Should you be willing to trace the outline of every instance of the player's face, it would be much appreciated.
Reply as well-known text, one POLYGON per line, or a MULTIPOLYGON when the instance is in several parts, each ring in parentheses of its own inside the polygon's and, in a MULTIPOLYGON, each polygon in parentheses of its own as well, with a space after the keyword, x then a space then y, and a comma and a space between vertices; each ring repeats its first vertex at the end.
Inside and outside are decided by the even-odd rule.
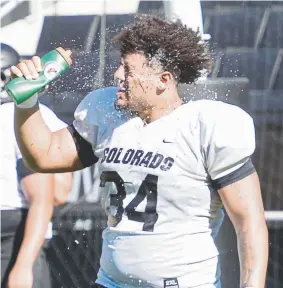
POLYGON ((128 55, 121 59, 121 63, 114 76, 118 82, 119 90, 117 94, 117 98, 116 103, 117 108, 122 109, 126 108, 132 111, 141 112, 149 109, 153 107, 152 102, 156 93, 156 84, 159 78, 157 77, 159 76, 154 69, 148 66, 148 62, 144 55, 137 53, 128 55))

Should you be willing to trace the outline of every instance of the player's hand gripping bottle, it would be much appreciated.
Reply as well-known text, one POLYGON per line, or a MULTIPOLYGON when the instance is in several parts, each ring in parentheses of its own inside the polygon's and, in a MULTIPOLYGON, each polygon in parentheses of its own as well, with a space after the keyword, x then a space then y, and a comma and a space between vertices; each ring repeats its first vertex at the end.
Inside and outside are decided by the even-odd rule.
POLYGON ((72 52, 69 50, 64 50, 61 46, 55 49, 57 50, 52 50, 41 58, 42 64, 42 72, 39 73, 39 78, 32 80, 28 80, 24 77, 17 77, 12 80, 7 84, 5 88, 8 93, 15 103, 18 105, 24 102, 45 87, 49 83, 57 78, 69 68, 72 63, 71 56, 72 52))

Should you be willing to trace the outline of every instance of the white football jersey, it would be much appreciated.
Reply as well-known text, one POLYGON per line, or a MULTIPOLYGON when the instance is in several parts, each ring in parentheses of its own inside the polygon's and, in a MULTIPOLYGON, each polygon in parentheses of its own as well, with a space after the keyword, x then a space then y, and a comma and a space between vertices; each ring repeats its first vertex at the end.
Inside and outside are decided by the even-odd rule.
MULTIPOLYGON (((29 204, 24 194, 21 189, 19 181, 21 177, 17 172, 17 162, 23 158, 17 144, 14 132, 14 109, 15 103, 10 102, 0 105, 0 210, 13 210, 23 208, 28 208, 29 204)), ((62 121, 47 107, 41 104, 40 103, 40 108, 43 118, 47 124, 51 131, 56 131, 64 128, 68 125, 62 121)), ((52 224, 50 221, 46 235, 46 239, 52 238, 52 224)))
MULTIPOLYGON (((239 108, 222 102, 207 100, 192 101, 181 106, 169 114, 149 124, 145 124, 140 117, 132 117, 128 112, 115 110, 114 105, 117 90, 114 86, 91 92, 77 108, 73 125, 77 132, 92 145, 94 154, 99 160, 95 166, 97 177, 96 186, 101 192, 102 203, 108 215, 108 226, 103 233, 103 245, 100 269, 97 282, 107 287, 220 287, 218 253, 214 240, 223 219, 222 203, 216 188, 236 181, 237 177, 234 172, 245 166, 255 148, 255 139, 253 121, 249 115, 239 108), (229 182, 229 175, 233 175, 234 179, 229 182)), ((243 178, 252 173, 254 169, 245 169, 243 178)))

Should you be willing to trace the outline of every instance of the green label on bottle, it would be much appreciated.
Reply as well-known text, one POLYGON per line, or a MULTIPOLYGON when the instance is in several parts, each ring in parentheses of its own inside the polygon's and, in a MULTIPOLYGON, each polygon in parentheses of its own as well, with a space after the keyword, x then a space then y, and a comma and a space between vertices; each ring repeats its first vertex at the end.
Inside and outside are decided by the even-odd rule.
POLYGON ((9 94, 12 99, 18 104, 19 104, 25 101, 43 88, 53 80, 55 79, 67 70, 68 70, 69 66, 63 57, 55 49, 42 57, 43 71, 39 73, 39 77, 34 80, 28 80, 23 77, 18 77, 14 79, 7 84, 5 88, 9 94))

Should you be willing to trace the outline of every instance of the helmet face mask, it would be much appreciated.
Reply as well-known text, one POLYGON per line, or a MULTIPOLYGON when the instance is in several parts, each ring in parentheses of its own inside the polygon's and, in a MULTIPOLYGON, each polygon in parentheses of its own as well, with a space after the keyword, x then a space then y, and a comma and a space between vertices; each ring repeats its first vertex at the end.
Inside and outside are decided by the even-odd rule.
POLYGON ((10 69, 8 68, 4 70, 1 69, 1 81, 6 84, 7 83, 10 81, 11 77, 10 69))
POLYGON ((20 61, 20 56, 16 51, 15 49, 8 45, 3 43, 0 43, 0 66, 1 70, 0 89, 0 98, 2 103, 5 98, 6 102, 9 98, 7 93, 5 89, 4 90, 5 86, 11 79, 10 67, 14 65, 17 65, 20 61))
POLYGON ((1 70, 0 90, 0 98, 1 104, 10 100, 9 96, 6 90, 5 89, 5 85, 11 80, 11 76, 10 69, 8 68, 4 70, 1 70))
POLYGON ((0 52, 1 50, 0 57, 0 63, 1 71, 5 70, 5 69, 9 68, 13 65, 14 65, 18 64, 20 60, 20 56, 15 49, 8 45, 3 43, 0 43, 0 52))

